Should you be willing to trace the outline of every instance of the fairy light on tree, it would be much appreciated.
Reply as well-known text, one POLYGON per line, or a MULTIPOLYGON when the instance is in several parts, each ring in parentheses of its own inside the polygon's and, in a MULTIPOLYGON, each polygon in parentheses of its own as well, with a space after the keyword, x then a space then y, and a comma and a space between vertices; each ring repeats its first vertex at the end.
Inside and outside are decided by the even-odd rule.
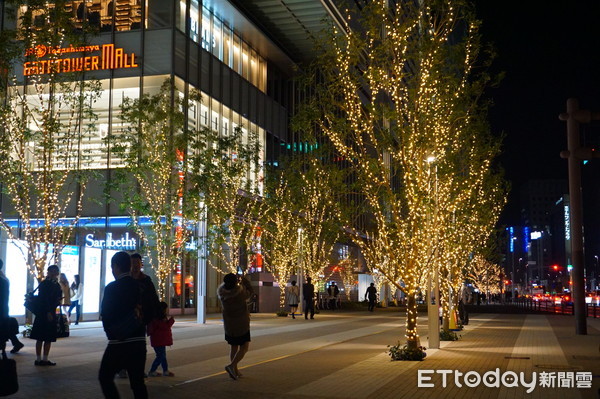
POLYGON ((283 166, 283 172, 294 193, 292 200, 287 206, 302 219, 303 239, 303 251, 302 256, 305 274, 315 279, 324 274, 324 270, 330 263, 334 246, 342 232, 340 201, 342 190, 342 174, 330 165, 326 165, 318 157, 299 158, 287 166, 283 166))
MULTIPOLYGON (((144 248, 151 261, 149 265, 155 269, 159 285, 159 295, 165 299, 170 275, 181 265, 189 248, 193 248, 190 239, 198 222, 208 217, 209 234, 206 238, 210 254, 224 263, 227 271, 235 272, 239 263, 239 254, 250 240, 255 214, 257 182, 250 180, 249 176, 259 176, 259 173, 250 174, 251 169, 257 172, 260 153, 258 138, 255 134, 248 134, 244 143, 244 131, 238 127, 230 135, 222 136, 206 127, 195 128, 188 118, 194 118, 193 112, 202 100, 198 92, 192 91, 187 98, 177 91, 171 79, 167 79, 156 94, 145 94, 139 99, 124 99, 121 108, 121 119, 126 127, 125 131, 110 139, 115 142, 114 154, 124 159, 126 167, 120 170, 121 179, 117 179, 124 197, 122 206, 126 208, 133 220, 133 226, 144 244, 144 248), (149 220, 149 227, 145 228, 143 220, 149 220)), ((208 261, 214 268, 213 257, 209 255, 208 261)))
POLYGON ((192 221, 196 219, 198 211, 195 201, 190 198, 183 199, 183 192, 190 191, 186 181, 187 169, 186 150, 188 141, 185 129, 186 114, 184 112, 193 102, 201 100, 197 94, 193 93, 188 101, 184 100, 175 89, 171 80, 166 79, 156 94, 144 93, 140 99, 124 98, 121 107, 120 118, 125 128, 121 131, 108 137, 113 143, 112 154, 123 159, 125 167, 117 170, 114 183, 123 195, 122 207, 131 215, 133 226, 143 244, 143 248, 150 260, 149 266, 154 269, 157 277, 159 298, 165 299, 167 295, 167 285, 170 275, 182 261, 186 246, 192 233, 192 221), (149 221, 146 229, 144 221, 149 221))
MULTIPOLYGON (((28 271, 41 282, 47 264, 60 262, 61 250, 71 241, 73 232, 80 220, 84 196, 91 173, 82 144, 82 137, 91 135, 95 128, 96 117, 91 108, 101 94, 98 80, 83 80, 82 73, 49 71, 45 75, 17 76, 15 66, 36 59, 35 49, 38 45, 62 48, 69 44, 80 46, 84 35, 74 35, 69 16, 59 7, 50 7, 44 2, 32 2, 25 6, 15 1, 6 1, 5 12, 18 8, 19 14, 16 30, 5 29, 1 33, 2 39, 0 67, 5 73, 0 84, 3 100, 0 109, 0 182, 13 208, 0 212, 0 224, 11 240, 24 239, 28 271), (19 223, 18 229, 13 230, 7 220, 17 218, 19 223), (43 20, 43 27, 38 23, 43 20)), ((51 54, 46 57, 49 62, 59 61, 59 54, 51 54)))
POLYGON ((346 294, 350 297, 351 291, 356 288, 358 282, 357 279, 357 274, 355 271, 355 267, 356 260, 351 257, 346 257, 348 258, 342 260, 338 263, 339 271, 346 294))
POLYGON ((304 240, 304 231, 302 227, 302 219, 292 211, 296 198, 284 175, 276 174, 268 179, 265 189, 264 201, 266 205, 262 228, 262 247, 265 257, 265 263, 267 270, 271 272, 280 289, 280 308, 283 309, 285 305, 285 291, 287 283, 297 267, 300 253, 300 245, 304 240))
POLYGON ((208 246, 210 255, 207 260, 214 269, 236 273, 240 263, 240 257, 245 253, 247 265, 253 255, 252 248, 256 246, 257 230, 260 226, 261 216, 264 211, 264 204, 260 197, 262 184, 259 180, 260 174, 260 144, 258 135, 254 132, 246 133, 238 126, 228 135, 215 135, 202 137, 196 141, 193 160, 194 170, 192 179, 196 182, 209 213, 208 246))
POLYGON ((471 261, 467 277, 480 292, 485 293, 488 298, 492 294, 496 294, 500 292, 502 269, 498 264, 490 262, 480 254, 476 254, 471 261))
MULTIPOLYGON (((462 199, 460 191, 489 169, 490 163, 478 163, 473 171, 465 173, 455 159, 462 149, 461 127, 481 112, 479 98, 488 78, 485 74, 474 73, 473 68, 479 56, 478 26, 466 4, 459 0, 404 2, 393 4, 383 0, 377 0, 365 5, 358 17, 363 28, 360 34, 351 31, 340 35, 335 30, 320 43, 320 56, 316 63, 312 83, 315 93, 300 113, 300 117, 313 124, 305 128, 310 131, 314 125, 333 143, 338 154, 345 159, 356 177, 358 190, 364 200, 365 212, 370 215, 370 223, 362 232, 356 231, 352 238, 361 248, 370 268, 374 268, 407 297, 406 336, 408 350, 417 350, 418 344, 416 294, 424 288, 423 283, 436 268, 441 270, 444 259, 448 259, 450 250, 444 247, 453 218, 465 216, 456 212, 455 201, 462 199), (425 160, 429 157, 435 157, 435 172, 425 160)), ((490 192, 482 190, 481 195, 488 196, 490 192)))

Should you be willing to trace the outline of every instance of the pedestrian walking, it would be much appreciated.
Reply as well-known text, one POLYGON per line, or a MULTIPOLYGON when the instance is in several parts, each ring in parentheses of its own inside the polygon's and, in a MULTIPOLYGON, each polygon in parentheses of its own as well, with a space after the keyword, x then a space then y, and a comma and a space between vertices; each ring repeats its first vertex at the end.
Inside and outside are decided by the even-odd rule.
POLYGON ((18 323, 16 319, 9 316, 9 304, 10 284, 3 272, 3 262, 0 258, 0 326, 3 330, 0 335, 2 335, 0 342, 0 349, 4 350, 5 346, 6 340, 10 340, 13 346, 13 347, 10 353, 16 353, 25 346, 20 342, 16 335, 18 332, 18 323))
POLYGON ((339 292, 339 288, 337 287, 336 283, 332 281, 327 291, 328 292, 330 305, 331 310, 335 310, 336 309, 336 305, 339 292))
MULTIPOLYGON (((147 328, 151 321, 156 317, 158 309, 159 301, 155 286, 152 281, 151 277, 142 272, 143 264, 142 256, 138 253, 131 254, 131 267, 130 274, 139 286, 140 295, 143 309, 142 319, 144 324, 147 328)), ((119 378, 126 378, 128 377, 126 369, 121 369, 118 373, 119 378)))
POLYGON ((369 311, 373 312, 374 310, 377 298, 377 290, 374 285, 374 283, 371 283, 367 290, 365 294, 365 299, 368 299, 369 303, 368 307, 368 311, 369 311))
POLYGON ((300 292, 295 280, 291 281, 291 285, 288 289, 288 304, 290 308, 291 314, 293 319, 295 319, 295 313, 297 310, 299 302, 299 296, 300 292))
POLYGON ((54 366, 57 364, 48 359, 49 353, 51 348, 52 342, 56 342, 57 336, 58 319, 56 313, 56 308, 61 304, 62 292, 60 284, 57 282, 60 272, 58 266, 52 265, 47 268, 46 279, 39 284, 38 294, 41 310, 35 317, 32 329, 30 334, 30 338, 36 340, 36 359, 33 365, 40 366, 54 366))
POLYGON ((311 281, 312 281, 311 277, 307 277, 306 282, 303 286, 302 290, 304 303, 304 311, 305 319, 308 319, 308 315, 310 310, 310 319, 314 319, 315 308, 314 307, 314 297, 315 293, 314 290, 314 286, 311 281))
POLYGON ((66 314, 68 322, 70 323, 70 318, 68 310, 71 304, 71 289, 67 277, 65 273, 60 273, 59 282, 61 288, 62 294, 61 305, 61 314, 64 310, 64 314, 66 314))
POLYGON ((151 345, 153 347, 156 356, 149 371, 148 376, 153 377, 160 376, 160 374, 156 371, 159 365, 161 366, 163 371, 162 375, 171 377, 175 375, 169 370, 166 355, 166 347, 173 345, 172 331, 171 329, 174 322, 174 318, 168 316, 168 304, 165 302, 160 302, 158 308, 158 316, 152 320, 147 329, 147 332, 150 337, 151 345))
POLYGON ((146 328, 142 317, 143 308, 139 283, 130 275, 131 267, 131 256, 122 250, 113 255, 111 262, 111 270, 115 280, 106 286, 100 312, 105 333, 109 341, 102 359, 99 372, 99 380, 104 397, 112 399, 120 397, 114 381, 115 374, 123 369, 127 370, 132 391, 135 399, 146 399, 148 395, 144 380, 144 371, 146 359, 146 328))
POLYGON ((225 338, 230 347, 230 364, 224 368, 232 379, 236 380, 242 375, 239 371, 238 365, 248 351, 251 338, 250 335, 250 315, 248 310, 247 301, 253 294, 253 290, 249 281, 243 276, 239 277, 232 273, 230 273, 224 276, 223 283, 218 289, 218 295, 223 308, 222 312, 224 325, 225 338))
POLYGON ((71 286, 71 290, 73 294, 71 298, 71 304, 69 308, 67 314, 70 319, 73 308, 75 308, 76 312, 76 319, 74 324, 77 325, 81 319, 81 309, 83 297, 83 283, 81 283, 79 275, 75 275, 74 280, 71 286))

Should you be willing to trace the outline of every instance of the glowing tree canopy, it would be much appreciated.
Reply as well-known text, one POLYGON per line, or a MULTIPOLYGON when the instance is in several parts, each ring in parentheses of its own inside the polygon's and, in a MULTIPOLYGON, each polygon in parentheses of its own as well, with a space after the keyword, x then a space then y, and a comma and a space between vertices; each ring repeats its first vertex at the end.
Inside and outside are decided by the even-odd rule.
POLYGON ((316 128, 332 142, 337 153, 354 173, 357 189, 364 200, 364 212, 370 216, 370 224, 353 235, 353 239, 362 249, 368 264, 407 295, 406 339, 410 349, 418 346, 416 295, 423 288, 423 281, 439 264, 439 259, 451 250, 443 247, 453 222, 470 214, 468 207, 459 211, 454 204, 464 196, 473 199, 472 185, 484 201, 494 188, 479 182, 491 167, 491 160, 476 163, 471 171, 459 162, 467 140, 479 152, 479 146, 489 146, 475 134, 481 112, 480 95, 488 79, 486 75, 475 73, 473 68, 479 56, 478 25, 465 2, 458 0, 426 0, 418 2, 392 2, 376 0, 367 4, 348 26, 361 26, 360 30, 334 31, 323 40, 310 83, 315 92, 300 112, 308 131, 316 128))
POLYGON ((207 209, 209 226, 207 240, 210 255, 207 260, 212 267, 218 270, 223 269, 235 273, 240 265, 241 256, 245 256, 248 263, 251 258, 253 248, 256 244, 259 225, 264 205, 260 199, 262 171, 260 164, 260 143, 256 132, 249 132, 246 136, 242 128, 237 127, 228 135, 200 136, 195 142, 192 158, 192 179, 200 190, 199 195, 207 209))
MULTIPOLYGON (((8 5, 21 5, 16 29, 5 29, 0 32, 0 69, 2 73, 0 83, 0 186, 9 199, 12 209, 3 209, 0 215, 0 225, 11 239, 22 239, 26 243, 21 248, 32 274, 41 282, 46 266, 53 263, 59 264, 62 248, 70 242, 73 231, 80 220, 84 195, 90 176, 90 164, 81 143, 83 138, 95 129, 96 116, 91 110, 99 95, 99 82, 91 80, 84 81, 81 73, 48 71, 42 75, 32 73, 24 82, 23 71, 16 67, 37 59, 36 48, 62 48, 69 45, 80 46, 85 45, 84 36, 75 34, 68 15, 59 6, 51 8, 46 2, 38 1, 27 2, 5 1, 6 12, 14 9, 8 5), (13 230, 6 219, 19 219, 18 229, 13 230)), ((50 62, 60 59, 60 53, 51 53, 45 58, 50 62)))
POLYGON ((265 212, 263 218, 261 242, 267 270, 272 273, 280 289, 280 309, 285 306, 285 290, 287 283, 292 275, 297 270, 303 237, 302 221, 298 214, 293 211, 294 203, 296 199, 284 174, 274 174, 267 181, 264 198, 265 206, 265 212))

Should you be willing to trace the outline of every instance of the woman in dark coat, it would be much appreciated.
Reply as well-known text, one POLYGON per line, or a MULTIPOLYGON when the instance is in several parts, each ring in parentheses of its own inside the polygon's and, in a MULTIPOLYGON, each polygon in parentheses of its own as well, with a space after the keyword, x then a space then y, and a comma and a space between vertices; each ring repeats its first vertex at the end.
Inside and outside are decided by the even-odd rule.
POLYGON ((229 272, 224 278, 224 282, 218 289, 218 295, 223 307, 223 317, 225 334, 225 338, 230 346, 230 358, 231 362, 225 369, 231 378, 235 380, 241 375, 238 369, 238 363, 242 360, 249 348, 250 336, 250 317, 247 304, 247 300, 253 295, 252 287, 249 281, 243 277, 239 278, 234 274, 229 272))
POLYGON ((33 363, 37 366, 54 366, 56 363, 49 361, 48 356, 52 342, 55 342, 57 337, 57 322, 56 309, 60 304, 62 296, 62 290, 57 280, 59 276, 59 269, 57 265, 53 265, 48 267, 46 279, 39 284, 39 302, 43 304, 43 311, 36 315, 30 336, 30 338, 36 340, 36 350, 37 360, 33 363), (43 358, 42 355, 42 345, 43 347, 43 358))

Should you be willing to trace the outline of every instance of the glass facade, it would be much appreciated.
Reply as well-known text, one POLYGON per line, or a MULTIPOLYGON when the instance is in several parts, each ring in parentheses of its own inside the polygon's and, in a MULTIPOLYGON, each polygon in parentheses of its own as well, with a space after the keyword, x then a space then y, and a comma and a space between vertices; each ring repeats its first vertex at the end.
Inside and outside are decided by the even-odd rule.
MULTIPOLYGON (((120 107, 125 98, 138 99, 142 93, 155 94, 166 78, 174 79, 177 96, 184 96, 191 90, 199 90, 202 100, 188 108, 188 124, 190 128, 208 127, 226 136, 239 127, 247 138, 250 131, 258 135, 263 149, 262 160, 270 158, 268 152, 280 150, 266 140, 285 141, 288 127, 288 111, 275 96, 267 95, 268 71, 278 71, 277 67, 267 64, 268 54, 261 54, 242 38, 250 37, 247 33, 235 31, 223 16, 217 16, 196 0, 181 1, 173 0, 67 1, 67 11, 71 13, 75 29, 85 29, 86 25, 97 26, 99 33, 90 40, 94 50, 85 55, 74 51, 60 55, 60 67, 81 62, 84 79, 98 79, 101 92, 92 107, 96 118, 89 129, 81 129, 79 142, 71 156, 77 157, 82 169, 94 170, 96 177, 86 190, 81 222, 76 228, 67 248, 60 261, 71 283, 75 274, 79 274, 85 287, 83 303, 84 320, 97 318, 104 287, 111 281, 110 258, 117 250, 142 251, 139 239, 128 226, 129 220, 119 206, 121 193, 110 191, 111 201, 107 201, 104 190, 111 181, 115 169, 124 167, 123 161, 111 151, 110 135, 118 135, 128 127, 120 117, 120 107)), ((23 294, 34 287, 34 280, 28 271, 20 240, 10 240, 3 232, 0 236, 0 259, 16 259, 5 263, 12 282, 11 286, 12 298, 22 298, 11 304, 11 315, 24 317, 23 294)), ((173 272, 168 282, 168 303, 185 314, 195 312, 198 283, 198 259, 187 255, 173 272)), ((27 83, 28 73, 39 74, 40 70, 26 69, 25 65, 16 65, 15 72, 21 90, 33 104, 36 95, 27 83)), ((217 306, 216 289, 221 277, 210 269, 206 278, 207 307, 215 311, 217 306)), ((0 210, 11 210, 8 199, 3 196, 0 210)), ((263 170, 251 170, 248 177, 254 181, 263 170)), ((13 231, 19 239, 20 229, 15 217, 13 231)), ((67 113, 59 117, 67 125, 67 113)), ((42 62, 44 58, 34 58, 32 62, 42 62)), ((147 273, 157 282, 149 267, 147 273)))
MULTIPOLYGON (((265 94, 267 83, 267 67, 265 59, 241 39, 239 35, 224 22, 205 7, 201 7, 199 0, 190 0, 190 10, 188 19, 189 25, 188 37, 227 66, 240 75, 265 94)), ((182 0, 177 8, 177 27, 181 32, 186 32, 186 1, 182 0)))
MULTIPOLYGON (((80 1, 65 1, 65 11, 72 15, 74 26, 78 29, 96 28, 101 32, 136 30, 141 28, 143 19, 142 4, 141 0, 90 0, 80 1)), ((45 24, 43 15, 34 16, 34 25, 42 27, 45 24)))

